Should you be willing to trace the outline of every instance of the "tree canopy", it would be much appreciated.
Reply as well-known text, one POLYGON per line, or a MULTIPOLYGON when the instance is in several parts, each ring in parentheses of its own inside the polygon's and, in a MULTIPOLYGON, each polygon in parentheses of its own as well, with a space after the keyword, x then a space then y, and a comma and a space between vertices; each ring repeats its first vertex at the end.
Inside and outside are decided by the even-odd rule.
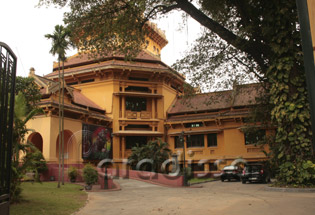
POLYGON ((206 81, 210 85, 214 83, 215 78, 227 79, 230 74, 234 78, 254 78, 264 83, 271 121, 276 129, 275 142, 270 145, 272 154, 278 165, 277 174, 279 181, 288 184, 301 184, 310 183, 309 170, 305 168, 307 160, 312 160, 310 115, 303 64, 303 54, 301 50, 299 26, 296 5, 294 0, 282 0, 270 1, 260 0, 254 1, 246 0, 110 0, 40 0, 40 4, 56 4, 62 6, 69 5, 71 10, 65 14, 65 22, 73 32, 75 42, 79 45, 81 50, 88 50, 103 54, 114 51, 126 53, 135 53, 140 50, 143 44, 147 29, 144 24, 149 20, 163 16, 173 10, 179 10, 189 15, 204 27, 203 33, 187 56, 176 64, 175 68, 181 71, 190 73, 193 81, 206 81), (244 74, 251 74, 245 77, 244 74))

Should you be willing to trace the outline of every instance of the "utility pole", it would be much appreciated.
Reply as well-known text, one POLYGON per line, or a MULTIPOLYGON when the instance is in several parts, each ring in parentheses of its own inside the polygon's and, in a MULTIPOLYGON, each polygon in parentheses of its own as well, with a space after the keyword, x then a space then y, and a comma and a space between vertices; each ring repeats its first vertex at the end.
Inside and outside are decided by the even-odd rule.
POLYGON ((314 53, 311 35, 310 22, 308 8, 307 0, 296 0, 297 7, 299 19, 302 44, 303 55, 304 61, 304 65, 306 77, 306 81, 309 98, 310 108, 311 119, 312 129, 312 146, 313 156, 315 156, 315 74, 314 53))

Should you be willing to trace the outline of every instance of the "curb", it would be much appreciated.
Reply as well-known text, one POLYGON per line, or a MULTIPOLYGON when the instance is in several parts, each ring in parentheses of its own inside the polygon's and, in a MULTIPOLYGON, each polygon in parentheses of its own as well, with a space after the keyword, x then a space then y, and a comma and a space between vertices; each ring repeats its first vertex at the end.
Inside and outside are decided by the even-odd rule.
POLYGON ((180 188, 183 186, 174 186, 160 183, 149 180, 137 178, 130 177, 128 178, 121 178, 124 179, 128 179, 128 180, 130 179, 143 182, 148 183, 159 186, 163 187, 172 188, 180 188))
POLYGON ((208 181, 198 182, 190 184, 190 186, 192 186, 200 184, 208 183, 212 182, 219 181, 219 179, 215 179, 215 180, 208 181))
POLYGON ((128 179, 139 181, 146 183, 152 184, 157 186, 169 188, 202 188, 203 186, 201 185, 193 184, 189 186, 175 186, 164 184, 159 183, 148 180, 141 179, 137 178, 130 177, 128 178, 124 178, 120 177, 120 179, 125 179, 130 180, 128 179))
POLYGON ((280 192, 284 192, 301 193, 315 193, 315 188, 288 188, 274 187, 266 186, 264 190, 269 191, 280 192))
POLYGON ((102 189, 98 188, 93 190, 94 189, 90 190, 86 190, 85 191, 84 186, 86 185, 77 183, 76 184, 83 187, 82 190, 86 192, 87 193, 101 192, 105 192, 120 191, 121 189, 120 184, 114 181, 113 182, 115 186, 115 188, 109 189, 102 189))

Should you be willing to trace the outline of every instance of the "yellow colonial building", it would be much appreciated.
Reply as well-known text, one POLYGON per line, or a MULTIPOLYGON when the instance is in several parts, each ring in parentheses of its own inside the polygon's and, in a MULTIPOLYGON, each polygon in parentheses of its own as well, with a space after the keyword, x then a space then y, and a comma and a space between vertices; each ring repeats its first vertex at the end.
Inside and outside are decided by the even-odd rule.
MULTIPOLYGON (((255 97, 259 92, 260 88, 256 85, 235 86, 233 90, 213 93, 202 94, 186 99, 182 97, 186 78, 161 61, 160 56, 161 49, 167 44, 165 34, 154 25, 150 23, 151 33, 142 52, 132 61, 125 61, 124 56, 118 55, 110 55, 97 60, 91 59, 86 55, 75 55, 67 59, 64 68, 65 85, 64 90, 64 127, 65 139, 64 156, 66 165, 79 165, 86 161, 95 161, 100 159, 107 153, 115 163, 121 164, 131 154, 131 148, 137 144, 145 144, 150 140, 160 138, 168 143, 173 153, 178 155, 179 162, 183 164, 183 145, 178 139, 183 132, 185 139, 184 144, 187 162, 197 171, 216 171, 215 161, 219 160, 219 166, 227 164, 238 158, 243 158, 249 161, 256 161, 266 159, 260 148, 246 141, 241 128, 245 125, 244 120, 248 116, 249 110, 255 104, 255 97), (196 164, 202 160, 201 165, 196 164)), ((40 88, 42 99, 39 105, 43 108, 45 114, 37 116, 26 125, 32 129, 27 138, 41 150, 50 167, 49 174, 56 176, 55 168, 58 162, 59 147, 58 120, 59 81, 58 70, 58 65, 54 64, 53 72, 43 77, 36 75, 32 68, 30 74, 40 88)))

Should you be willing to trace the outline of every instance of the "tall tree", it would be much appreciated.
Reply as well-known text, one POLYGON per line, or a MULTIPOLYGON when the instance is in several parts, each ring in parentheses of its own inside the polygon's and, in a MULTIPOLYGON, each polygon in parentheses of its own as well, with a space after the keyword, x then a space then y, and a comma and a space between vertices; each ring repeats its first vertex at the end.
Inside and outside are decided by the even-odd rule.
POLYGON ((66 50, 68 50, 72 44, 70 40, 70 30, 62 25, 56 25, 53 34, 46 34, 45 37, 52 40, 52 47, 50 53, 58 56, 58 69, 59 91, 59 144, 59 166, 58 189, 60 186, 60 178, 62 178, 62 184, 64 184, 64 62, 66 59, 66 50), (62 75, 60 75, 60 62, 62 62, 62 75), (60 166, 62 162, 62 171, 60 166))
POLYGON ((309 176, 310 169, 306 163, 312 159, 310 114, 303 66, 297 10, 294 0, 281 0, 271 1, 259 0, 255 1, 245 0, 131 0, 41 0, 40 3, 57 4, 61 6, 69 5, 71 11, 65 14, 65 21, 73 31, 75 40, 83 52, 87 50, 99 54, 107 54, 113 51, 123 52, 128 55, 136 53, 141 47, 148 30, 146 26, 147 21, 165 15, 173 10, 179 10, 189 15, 203 26, 204 32, 192 50, 184 59, 177 64, 177 69, 192 73, 196 80, 208 77, 226 76, 232 71, 238 69, 265 83, 265 86, 271 108, 270 112, 271 120, 276 127, 275 143, 270 146, 278 165, 278 180, 287 184, 296 184, 315 183, 309 176), (223 62, 229 63, 222 67, 223 62))

